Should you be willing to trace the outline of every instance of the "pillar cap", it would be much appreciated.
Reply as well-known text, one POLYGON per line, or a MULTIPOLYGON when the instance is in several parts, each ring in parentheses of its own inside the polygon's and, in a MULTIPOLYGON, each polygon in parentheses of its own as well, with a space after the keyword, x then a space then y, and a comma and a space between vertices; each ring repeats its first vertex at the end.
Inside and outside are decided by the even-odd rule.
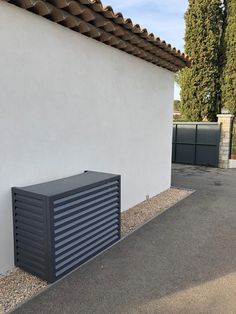
POLYGON ((218 114, 217 117, 220 118, 232 118, 235 116, 232 114, 218 114))

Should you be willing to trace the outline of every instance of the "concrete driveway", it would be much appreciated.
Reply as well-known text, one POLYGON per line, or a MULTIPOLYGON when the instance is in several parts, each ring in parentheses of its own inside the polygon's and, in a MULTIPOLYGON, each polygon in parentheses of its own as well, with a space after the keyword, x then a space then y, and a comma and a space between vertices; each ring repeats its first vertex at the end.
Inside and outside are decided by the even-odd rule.
POLYGON ((100 314, 169 313, 216 313, 229 314, 236 313, 236 171, 175 165, 173 169, 173 186, 193 188, 196 192, 159 216, 106 252, 93 260, 17 309, 14 313, 66 313, 70 314, 79 313, 85 314, 96 313, 100 314))

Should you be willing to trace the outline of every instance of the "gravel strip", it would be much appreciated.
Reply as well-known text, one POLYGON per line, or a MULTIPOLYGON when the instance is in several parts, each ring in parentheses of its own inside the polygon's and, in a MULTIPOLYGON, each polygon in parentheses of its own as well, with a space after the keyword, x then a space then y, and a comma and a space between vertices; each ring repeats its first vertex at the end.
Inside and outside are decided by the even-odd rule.
POLYGON ((17 268, 15 270, 9 273, 5 276, 0 277, 0 314, 5 313, 33 295, 39 291, 43 288, 47 286, 47 283, 34 276, 23 271, 17 268))
MULTIPOLYGON (((121 218, 121 224, 122 236, 125 236, 139 227, 149 220, 192 193, 192 191, 174 188, 168 190, 146 201, 145 201, 122 213, 121 218)), ((15 270, 9 273, 4 276, 0 276, 0 314, 5 313, 17 306, 20 303, 31 297, 42 289, 47 286, 47 283, 34 276, 16 268, 15 270)))
POLYGON ((125 236, 139 227, 143 225, 143 224, 156 216, 192 193, 194 191, 188 190, 184 190, 175 188, 171 188, 153 197, 148 200, 141 203, 122 213, 121 217, 122 221, 121 228, 122 236, 125 236))

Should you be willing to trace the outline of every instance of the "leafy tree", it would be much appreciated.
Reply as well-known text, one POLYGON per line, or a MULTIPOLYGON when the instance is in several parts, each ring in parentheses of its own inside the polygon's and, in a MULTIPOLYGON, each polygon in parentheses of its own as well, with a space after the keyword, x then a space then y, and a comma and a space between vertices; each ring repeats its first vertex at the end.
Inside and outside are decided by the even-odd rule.
POLYGON ((175 112, 179 112, 180 105, 180 101, 178 100, 174 100, 174 110, 175 112))
POLYGON ((219 63, 220 55, 219 51, 222 28, 222 16, 223 12, 221 0, 189 0, 189 6, 185 16, 186 25, 185 38, 185 52, 190 55, 193 61, 191 68, 186 68, 181 71, 178 78, 181 88, 181 111, 184 116, 191 121, 201 121, 203 120, 214 121, 219 110, 220 78, 220 68, 219 63))
POLYGON ((224 3, 225 10, 224 13, 224 22, 223 27, 222 46, 223 54, 222 63, 223 67, 222 68, 221 91, 221 98, 222 106, 230 110, 231 114, 236 114, 236 0, 225 0, 224 3))

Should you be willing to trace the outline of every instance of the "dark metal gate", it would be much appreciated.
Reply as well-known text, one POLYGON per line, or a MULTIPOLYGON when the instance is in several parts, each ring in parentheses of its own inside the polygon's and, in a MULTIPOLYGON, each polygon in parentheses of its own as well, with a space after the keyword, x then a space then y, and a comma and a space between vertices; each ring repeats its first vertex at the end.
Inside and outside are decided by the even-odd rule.
POLYGON ((209 166, 218 167, 219 153, 220 134, 221 128, 218 123, 192 123, 174 123, 173 128, 173 143, 172 162, 177 163, 182 163, 196 165, 202 165, 209 166))

